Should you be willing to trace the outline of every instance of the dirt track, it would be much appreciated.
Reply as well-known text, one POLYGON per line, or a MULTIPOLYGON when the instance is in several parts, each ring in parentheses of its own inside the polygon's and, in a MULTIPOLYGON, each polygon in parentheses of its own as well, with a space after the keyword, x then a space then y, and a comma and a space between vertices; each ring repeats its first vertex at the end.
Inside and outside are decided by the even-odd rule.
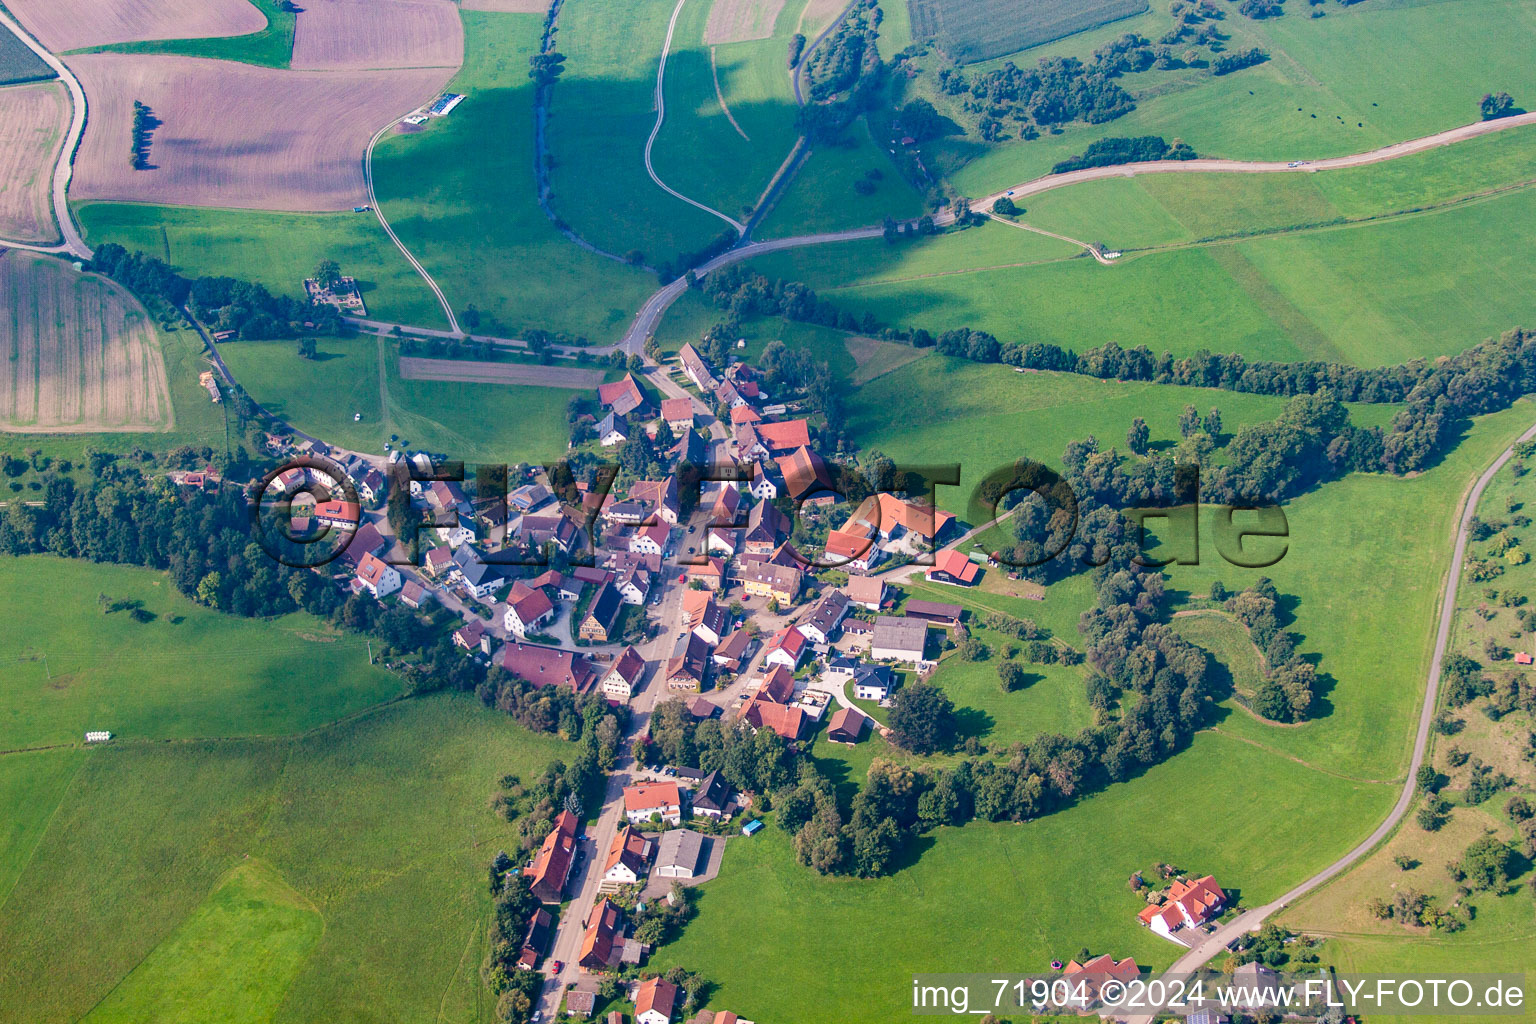
POLYGON ((39 242, 55 241, 58 237, 50 207, 50 186, 53 170, 69 119, 69 109, 64 86, 56 82, 0 88, 0 237, 39 242))
POLYGON ((93 46, 145 40, 182 39, 240 35, 262 31, 268 19, 248 0, 6 0, 6 6, 49 50, 60 52, 93 46))
POLYGON ((582 390, 594 389, 602 382, 603 372, 596 370, 509 363, 428 359, 402 356, 399 360, 399 372, 402 378, 412 380, 560 387, 582 390))

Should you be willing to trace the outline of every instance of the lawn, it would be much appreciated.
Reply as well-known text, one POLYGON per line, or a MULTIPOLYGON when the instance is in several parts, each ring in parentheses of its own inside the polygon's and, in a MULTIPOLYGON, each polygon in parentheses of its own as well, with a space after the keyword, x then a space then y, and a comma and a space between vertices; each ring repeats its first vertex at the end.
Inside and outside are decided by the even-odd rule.
POLYGON ((303 280, 322 259, 335 259, 344 274, 357 278, 370 318, 437 329, 448 326, 441 307, 429 288, 392 243, 372 213, 286 213, 89 202, 73 207, 86 239, 95 246, 108 241, 161 258, 187 276, 228 276, 261 284, 274 293, 303 298, 303 280))
MULTIPOLYGON (((583 0, 561 10, 559 49, 568 59, 554 90, 548 129, 555 208, 586 241, 617 255, 639 249, 653 265, 701 247, 729 225, 667 194, 648 178, 643 161, 644 146, 655 122, 654 92, 659 60, 673 6, 664 0, 583 0)), ((697 82, 697 73, 688 73, 685 60, 685 77, 697 82)), ((521 61, 515 73, 524 75, 521 61)))
POLYGON ((439 1020, 489 1022, 492 1015, 477 973, 488 906, 483 869, 498 848, 511 848, 512 829, 485 808, 499 776, 511 772, 526 777, 573 748, 557 739, 530 734, 467 698, 443 696, 409 701, 300 738, 119 744, 90 752, 9 899, 0 906, 0 1020, 40 1024, 77 1020, 126 982, 125 1004, 174 981, 187 1020, 223 1020, 228 985, 270 986, 270 1017, 253 1013, 245 1020, 309 1021, 439 1020), (200 937, 269 931, 278 920, 295 923, 294 904, 323 919, 324 929, 307 952, 294 934, 269 958, 243 946, 228 954, 200 937), (254 862, 283 883, 259 900, 226 905, 217 891, 232 869, 254 862), (230 961, 256 964, 255 977, 222 977, 230 961), (94 876, 111 884, 81 884, 94 876))
POLYGON ((1084 946, 1158 968, 1171 963, 1180 948, 1150 934, 1134 921, 1141 902, 1125 885, 1131 872, 1164 860, 1216 877, 1246 905, 1258 905, 1327 863, 1350 840, 1384 815, 1395 793, 1390 787, 1347 783, 1221 736, 1206 734, 1184 753, 1129 783, 1113 787, 1064 812, 1021 825, 979 823, 941 831, 920 843, 922 857, 885 879, 824 878, 795 862, 788 837, 772 824, 754 838, 729 840, 721 876, 700 889, 699 915, 679 941, 658 951, 654 964, 685 964, 717 984, 710 1005, 769 1020, 835 1020, 858 1024, 893 1020, 910 1011, 908 987, 913 972, 1042 972, 1054 956, 1066 960, 1084 946), (1278 817, 1271 812, 1277 791, 1295 811, 1278 817), (761 970, 761 950, 774 950, 774 971, 761 970))
POLYGON ((131 42, 91 48, 75 52, 119 52, 145 54, 169 54, 235 61, 267 67, 286 68, 291 64, 298 7, 291 5, 285 7, 281 0, 250 0, 267 17, 267 25, 262 31, 239 36, 131 42))
MULTIPOLYGON (((1008 694, 1000 689, 997 669, 1010 646, 1018 649, 1023 643, 972 623, 969 631, 989 647, 992 656, 985 660, 967 663, 954 652, 947 652, 930 682, 942 689, 961 711, 965 736, 976 736, 993 749, 1003 749, 1014 742, 1025 742, 1042 733, 1074 734, 1093 722, 1086 694, 1084 671, 1078 667, 1034 665, 1018 659, 1026 674, 1026 687, 1008 694)), ((1081 641, 1074 633, 1062 638, 1075 645, 1081 641)))
POLYGON ((766 238, 786 237, 880 225, 885 217, 907 219, 919 217, 924 211, 922 196, 911 186, 873 137, 865 119, 861 118, 843 134, 844 145, 817 145, 753 237, 766 238), (855 190, 855 184, 862 179, 872 181, 875 187, 867 196, 855 190))
MULTIPOLYGON (((469 96, 448 118, 432 120, 420 133, 386 136, 375 152, 376 192, 392 227, 442 287, 461 320, 471 304, 493 321, 480 328, 490 334, 495 326, 512 337, 534 328, 586 336, 604 345, 617 339, 656 284, 654 276, 583 250, 555 229, 538 204, 534 174, 534 89, 527 75, 527 60, 537 49, 542 20, 539 16, 464 11, 465 64, 448 88, 469 96)), ((555 196, 556 210, 574 222, 585 209, 603 215, 628 207, 628 195, 608 187, 593 195, 574 187, 567 197, 555 196), (612 203, 601 200, 603 193, 616 196, 612 203)), ((632 240, 618 245, 620 254, 641 243, 632 240)), ((562 49, 576 60, 562 29, 562 49)), ((580 9, 574 3, 562 16, 562 23, 580 9)), ((559 136, 561 119, 551 123, 551 135, 559 136)), ((556 86, 557 98, 573 71, 556 86)), ((637 152, 635 170, 643 176, 637 152)))
POLYGON ((0 559, 0 614, 14 626, 0 642, 0 662, 9 666, 0 683, 0 750, 79 742, 86 730, 107 730, 130 741, 283 734, 310 729, 398 695, 401 686, 395 676, 369 665, 363 638, 338 633, 312 616, 296 614, 269 621, 245 619, 214 612, 181 596, 165 574, 140 568, 36 556, 0 559))

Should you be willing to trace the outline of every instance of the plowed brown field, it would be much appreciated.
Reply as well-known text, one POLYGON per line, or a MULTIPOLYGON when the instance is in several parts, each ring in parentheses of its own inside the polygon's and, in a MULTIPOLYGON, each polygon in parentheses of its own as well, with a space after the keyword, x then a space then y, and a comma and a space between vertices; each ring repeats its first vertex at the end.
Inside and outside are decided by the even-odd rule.
POLYGON ((69 117, 69 107, 64 87, 56 82, 0 88, 0 237, 27 242, 53 242, 59 237, 50 208, 50 186, 53 169, 69 117))
POLYGON ((463 32, 456 6, 449 0, 311 0, 298 15, 292 63, 294 69, 337 70, 445 67, 456 68, 463 62, 463 32))
POLYGON ((268 24, 265 16, 248 0, 6 0, 6 6, 46 48, 56 52, 101 45, 147 40, 200 38, 242 35, 260 31, 268 24))

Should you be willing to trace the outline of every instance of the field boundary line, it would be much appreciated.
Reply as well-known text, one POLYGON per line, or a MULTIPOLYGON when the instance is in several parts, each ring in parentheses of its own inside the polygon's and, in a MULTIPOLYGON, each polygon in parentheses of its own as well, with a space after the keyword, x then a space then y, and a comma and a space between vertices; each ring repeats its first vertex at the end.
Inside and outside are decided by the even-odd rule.
POLYGON ((710 59, 713 83, 717 100, 724 114, 732 126, 742 138, 750 143, 750 137, 735 119, 726 101, 719 81, 717 61, 716 56, 717 46, 711 44, 710 51, 710 59))

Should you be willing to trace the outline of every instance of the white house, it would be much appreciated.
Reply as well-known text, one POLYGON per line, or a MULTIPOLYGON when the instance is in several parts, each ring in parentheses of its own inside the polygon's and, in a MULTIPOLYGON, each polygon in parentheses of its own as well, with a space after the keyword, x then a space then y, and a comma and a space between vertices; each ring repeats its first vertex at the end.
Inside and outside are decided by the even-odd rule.
POLYGON ((456 524, 449 526, 435 527, 435 532, 440 541, 444 542, 449 548, 456 548, 463 544, 474 542, 478 538, 473 525, 474 520, 460 519, 456 524))
POLYGON ((810 649, 810 643, 806 635, 794 626, 789 626, 777 633, 768 644, 763 663, 765 669, 775 666, 781 666, 791 673, 795 671, 810 649))
POLYGON ((518 582, 509 597, 504 616, 504 625, 508 631, 522 637, 535 630, 541 625, 553 619, 556 608, 542 589, 532 589, 518 582))
POLYGON ((609 447, 618 445, 627 441, 629 434, 629 427, 624 417, 611 412, 600 423, 595 430, 602 446, 609 447))
POLYGON ((630 645, 617 659, 601 681, 601 688, 605 696, 612 700, 628 701, 640 683, 645 666, 644 659, 634 647, 630 645))
POLYGON ((895 686, 896 680, 895 674, 889 667, 860 664, 853 669, 852 678, 854 699, 882 702, 886 700, 895 686))
POLYGON ((645 875, 652 850, 652 843, 633 827, 626 825, 618 829, 609 851, 600 887, 610 889, 635 883, 645 875))
POLYGON ((667 526, 658 522, 650 526, 640 528, 630 535, 628 550, 642 554, 664 555, 670 532, 667 526))
POLYGON ((1209 875, 1191 881, 1175 880, 1169 888, 1166 901, 1160 905, 1147 905, 1138 916, 1140 921, 1155 933, 1176 942, 1184 943, 1173 934, 1186 927, 1194 929, 1219 916, 1225 906, 1225 893, 1216 883, 1214 877, 1209 875))
POLYGON ((640 984, 635 993, 635 1024, 669 1024, 675 1011, 679 1008, 682 1002, 678 987, 660 978, 652 978, 640 984))
POLYGON ((797 624, 797 628, 815 644, 828 644, 849 610, 848 598, 839 590, 830 590, 811 608, 809 613, 797 624))
POLYGON ((676 782, 653 782, 625 787, 623 793, 626 818, 633 824, 649 822, 653 814, 660 816, 663 821, 674 826, 681 823, 682 801, 680 790, 676 782))
POLYGON ((381 599, 399 590, 402 585, 400 573, 394 567, 387 564, 370 552, 359 562, 356 575, 359 582, 375 599, 381 599))
POLYGON ((649 596, 652 581, 649 573, 640 567, 633 567, 619 577, 616 584, 625 604, 636 605, 643 605, 649 596))

